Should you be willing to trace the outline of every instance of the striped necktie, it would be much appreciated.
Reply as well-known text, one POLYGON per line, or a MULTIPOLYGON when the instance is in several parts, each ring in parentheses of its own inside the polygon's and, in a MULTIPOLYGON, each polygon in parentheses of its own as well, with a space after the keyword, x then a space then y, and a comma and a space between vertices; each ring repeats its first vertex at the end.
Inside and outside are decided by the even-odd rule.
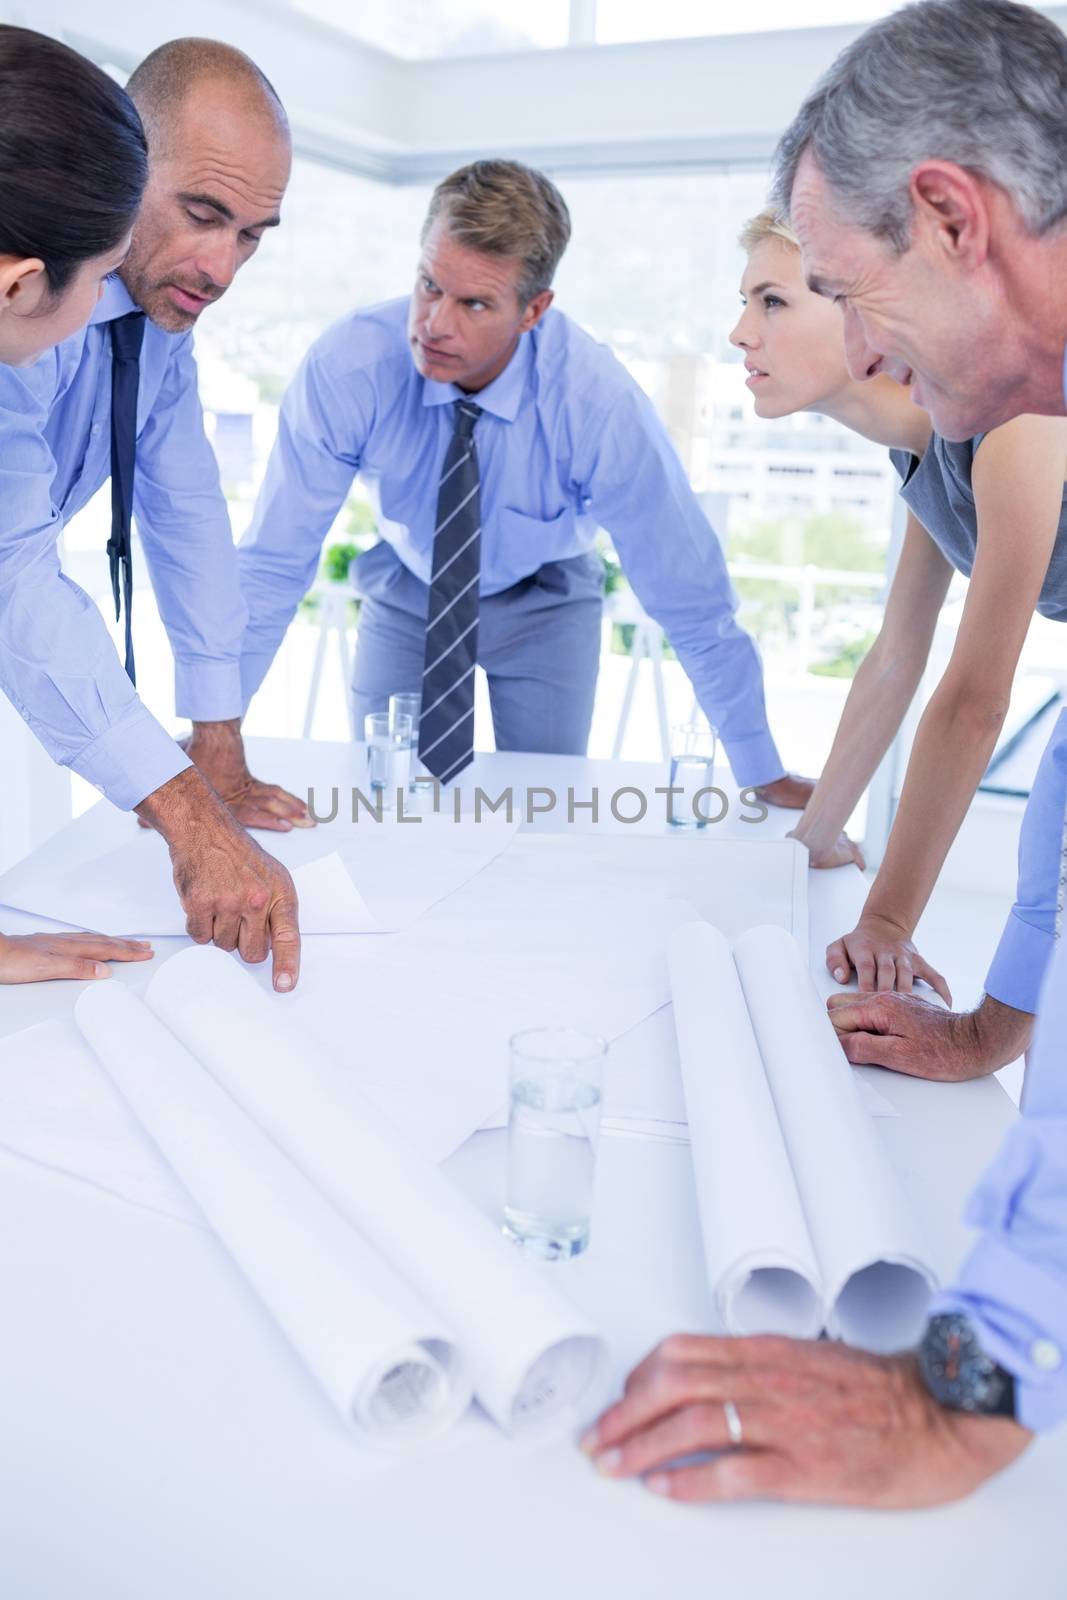
POLYGON ((440 481, 428 611, 418 751, 420 760, 442 784, 456 775, 473 759, 474 685, 479 617, 480 533, 479 471, 473 431, 482 409, 470 402, 456 402, 454 433, 445 458, 440 481))
POLYGON ((110 322, 112 361, 111 400, 111 485, 112 507, 111 533, 107 545, 116 621, 121 615, 120 595, 125 604, 125 669, 132 683, 136 683, 132 636, 132 572, 131 527, 136 450, 137 407, 139 383, 139 362, 145 327, 145 313, 133 312, 110 322))

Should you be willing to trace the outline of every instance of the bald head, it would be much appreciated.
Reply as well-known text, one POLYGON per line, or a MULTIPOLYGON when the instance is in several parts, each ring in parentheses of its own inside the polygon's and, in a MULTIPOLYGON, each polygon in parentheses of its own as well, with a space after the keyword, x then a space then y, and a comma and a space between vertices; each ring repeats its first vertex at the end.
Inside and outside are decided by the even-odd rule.
POLYGON ((287 117, 277 94, 260 69, 241 51, 213 40, 187 38, 169 42, 150 54, 132 75, 127 86, 144 123, 149 145, 149 183, 122 277, 133 298, 160 327, 176 333, 190 328, 204 309, 220 297, 267 231, 277 225, 292 163, 287 117))
POLYGON ((148 134, 162 144, 168 139, 192 96, 214 89, 223 93, 254 116, 257 111, 287 135, 288 122, 281 100, 265 75, 246 54, 234 47, 211 39, 190 37, 169 41, 149 54, 130 76, 126 87, 137 107, 148 134))

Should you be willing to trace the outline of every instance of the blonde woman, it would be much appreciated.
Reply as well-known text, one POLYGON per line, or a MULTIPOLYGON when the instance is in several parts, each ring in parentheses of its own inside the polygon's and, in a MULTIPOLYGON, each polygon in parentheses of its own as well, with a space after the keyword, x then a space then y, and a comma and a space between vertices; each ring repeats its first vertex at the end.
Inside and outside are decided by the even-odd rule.
MULTIPOLYGON (((1053 940, 1058 863, 1023 828, 1019 895, 977 1011, 956 1018, 909 996, 918 977, 952 1003, 945 979, 916 949, 911 937, 986 767, 1009 703, 1015 669, 1033 611, 1067 621, 1067 420, 1025 415, 962 445, 941 439, 903 386, 882 374, 862 383, 848 375, 840 307, 806 287, 797 240, 786 225, 767 212, 747 224, 740 239, 748 258, 742 284, 743 312, 730 338, 743 352, 758 416, 773 418, 804 410, 826 415, 889 449, 909 508, 905 538, 880 631, 852 684, 826 768, 795 830, 819 868, 863 858, 841 830, 901 724, 923 674, 939 612, 955 569, 971 578, 952 657, 921 719, 886 854, 857 925, 827 947, 827 965, 840 983, 856 971, 861 991, 903 991, 876 1013, 853 997, 838 997, 834 1015, 850 1058, 947 1079, 996 1069, 1025 1049, 1039 984, 1053 940)), ((1063 805, 1067 747, 1066 715, 1051 740, 1031 806, 1063 805)))

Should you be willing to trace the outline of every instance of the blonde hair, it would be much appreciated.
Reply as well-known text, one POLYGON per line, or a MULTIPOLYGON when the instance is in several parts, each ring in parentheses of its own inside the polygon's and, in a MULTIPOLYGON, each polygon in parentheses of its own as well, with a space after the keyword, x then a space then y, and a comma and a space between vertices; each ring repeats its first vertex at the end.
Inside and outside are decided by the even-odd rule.
POLYGON ((780 238, 796 250, 800 249, 799 240, 788 223, 773 208, 768 208, 746 222, 739 235, 739 244, 747 255, 751 255, 758 245, 770 237, 780 238))
POLYGON ((512 160, 481 160, 459 169, 443 180, 434 190, 422 232, 423 243, 437 217, 443 217, 449 236, 467 248, 522 261, 523 271, 517 289, 522 305, 550 286, 571 234, 570 213, 558 189, 543 173, 512 160))

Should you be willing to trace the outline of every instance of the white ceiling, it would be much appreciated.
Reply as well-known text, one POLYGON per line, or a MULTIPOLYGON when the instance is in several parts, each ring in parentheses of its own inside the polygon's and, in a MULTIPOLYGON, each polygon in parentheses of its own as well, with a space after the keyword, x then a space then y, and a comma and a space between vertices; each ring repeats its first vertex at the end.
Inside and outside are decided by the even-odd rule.
MULTIPOLYGON (((430 182, 472 155, 510 154, 563 172, 649 170, 765 163, 799 102, 841 48, 861 31, 859 24, 616 45, 575 45, 560 49, 528 49, 501 57, 482 56, 413 60, 389 54, 280 0, 58 0, 0 0, 0 19, 47 29, 96 59, 128 70, 156 45, 179 34, 206 34, 245 48, 274 82, 289 112, 300 152, 391 183, 430 182)), ((1067 4, 1043 8, 1063 25, 1067 24, 1067 4)))

